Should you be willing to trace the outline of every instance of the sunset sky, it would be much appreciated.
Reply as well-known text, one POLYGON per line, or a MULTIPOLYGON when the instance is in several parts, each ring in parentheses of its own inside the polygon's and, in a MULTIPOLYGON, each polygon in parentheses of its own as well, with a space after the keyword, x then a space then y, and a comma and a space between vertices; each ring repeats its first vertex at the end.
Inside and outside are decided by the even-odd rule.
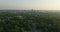
POLYGON ((60 10, 60 0, 0 0, 0 9, 33 9, 46 10, 60 10))

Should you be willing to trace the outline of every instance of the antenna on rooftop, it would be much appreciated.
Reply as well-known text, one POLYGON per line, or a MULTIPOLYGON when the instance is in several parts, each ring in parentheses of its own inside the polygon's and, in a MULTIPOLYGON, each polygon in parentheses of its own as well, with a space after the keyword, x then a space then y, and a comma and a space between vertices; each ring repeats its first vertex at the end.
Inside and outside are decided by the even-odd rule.
POLYGON ((33 9, 30 10, 35 11, 33 9))

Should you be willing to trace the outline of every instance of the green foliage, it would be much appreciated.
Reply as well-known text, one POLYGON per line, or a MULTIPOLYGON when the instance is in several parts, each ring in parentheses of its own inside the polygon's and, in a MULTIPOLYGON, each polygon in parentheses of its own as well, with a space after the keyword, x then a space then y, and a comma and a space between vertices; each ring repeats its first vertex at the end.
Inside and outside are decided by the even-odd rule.
POLYGON ((0 13, 0 32, 26 32, 24 31, 28 32, 32 32, 36 31, 40 30, 38 31, 51 32, 60 32, 60 16, 58 17, 59 16, 55 16, 51 14, 46 13, 48 14, 47 15, 43 14, 40 15, 40 12, 35 13, 37 12, 26 12, 24 13, 0 13))

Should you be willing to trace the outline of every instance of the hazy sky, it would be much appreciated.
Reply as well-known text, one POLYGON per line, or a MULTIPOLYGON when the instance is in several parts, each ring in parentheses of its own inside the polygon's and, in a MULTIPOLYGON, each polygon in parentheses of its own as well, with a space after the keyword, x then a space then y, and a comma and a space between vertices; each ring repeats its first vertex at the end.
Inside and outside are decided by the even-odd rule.
POLYGON ((34 9, 47 10, 60 10, 60 0, 0 0, 0 9, 34 9))

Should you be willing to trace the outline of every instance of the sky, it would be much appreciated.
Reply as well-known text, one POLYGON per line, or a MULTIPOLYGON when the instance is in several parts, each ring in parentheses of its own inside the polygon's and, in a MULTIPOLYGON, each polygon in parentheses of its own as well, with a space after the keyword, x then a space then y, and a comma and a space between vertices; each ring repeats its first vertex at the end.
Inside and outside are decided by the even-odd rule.
POLYGON ((60 10, 60 0, 0 0, 0 9, 18 9, 16 10, 25 9, 30 9, 43 10, 60 10))

